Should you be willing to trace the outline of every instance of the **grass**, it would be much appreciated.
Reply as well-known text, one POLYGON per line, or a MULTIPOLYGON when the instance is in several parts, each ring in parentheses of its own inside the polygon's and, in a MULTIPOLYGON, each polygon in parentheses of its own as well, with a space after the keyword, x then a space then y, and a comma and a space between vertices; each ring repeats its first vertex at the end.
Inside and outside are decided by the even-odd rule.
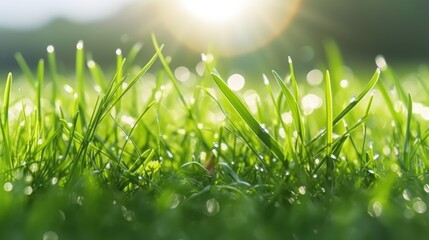
POLYGON ((429 213, 426 209, 429 199, 428 158, 427 97, 423 80, 429 76, 424 72, 415 73, 416 78, 421 78, 422 88, 408 89, 388 65, 379 66, 371 79, 350 80, 347 87, 340 83, 344 76, 340 52, 332 42, 327 45, 329 70, 324 77, 324 84, 308 85, 303 76, 295 75, 293 63, 289 57, 289 75, 284 78, 273 71, 272 76, 264 75, 261 83, 248 84, 243 90, 233 91, 205 55, 205 71, 201 75, 193 73, 186 83, 170 68, 170 59, 165 57, 160 44, 153 36, 154 55, 141 68, 135 60, 142 46, 136 44, 127 55, 118 49, 115 74, 110 76, 93 60, 86 57, 83 43, 77 43, 75 76, 65 76, 58 72, 54 47, 48 47, 46 67, 42 58, 36 71, 32 71, 21 54, 15 56, 24 73, 20 76, 9 74, 5 80, 0 122, 1 129, 0 196, 0 239, 168 239, 270 239, 402 239, 406 237, 423 240, 428 232, 429 213), (155 72, 148 71, 158 60, 163 69, 155 72))

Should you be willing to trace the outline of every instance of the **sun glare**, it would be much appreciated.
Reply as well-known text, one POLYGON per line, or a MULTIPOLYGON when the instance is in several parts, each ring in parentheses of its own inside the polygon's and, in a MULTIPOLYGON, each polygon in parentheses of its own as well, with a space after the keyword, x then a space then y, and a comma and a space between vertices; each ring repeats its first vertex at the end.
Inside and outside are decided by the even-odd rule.
POLYGON ((249 4, 253 1, 249 0, 181 0, 182 6, 192 15, 200 20, 212 22, 222 22, 229 21, 233 19, 238 17, 243 11, 247 4, 249 4))
POLYGON ((209 49, 213 51, 218 55, 231 56, 253 51, 256 49, 264 46, 284 32, 292 21, 299 10, 302 0, 178 0, 174 1, 168 0, 157 0, 156 3, 158 7, 158 15, 167 28, 174 37, 185 46, 201 53, 209 49))

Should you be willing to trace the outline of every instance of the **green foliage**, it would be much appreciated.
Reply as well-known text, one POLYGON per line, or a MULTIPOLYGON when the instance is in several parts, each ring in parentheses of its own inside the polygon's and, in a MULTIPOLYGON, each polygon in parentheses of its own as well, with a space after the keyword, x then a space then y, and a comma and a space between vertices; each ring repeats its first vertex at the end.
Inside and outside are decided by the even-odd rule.
MULTIPOLYGON (((233 91, 214 69, 214 63, 204 57, 205 71, 184 83, 170 67, 171 58, 165 57, 161 47, 153 35, 154 55, 140 68, 135 60, 142 45, 135 45, 128 54, 118 51, 115 73, 109 77, 93 59, 86 64, 83 43, 78 44, 74 77, 63 76, 58 72, 54 48, 48 47, 47 72, 42 58, 34 74, 20 54, 15 55, 27 82, 14 80, 11 73, 6 79, 0 117, 1 143, 0 156, 0 239, 131 239, 144 237, 150 239, 199 239, 206 236, 211 239, 322 239, 345 238, 350 239, 423 238, 427 232, 429 193, 428 163, 429 155, 426 99, 419 91, 428 91, 422 80, 423 89, 407 89, 390 67, 378 68, 370 80, 351 81, 349 87, 340 86, 343 63, 338 49, 332 42, 327 45, 330 70, 326 72, 324 88, 308 85, 299 79, 289 58, 289 74, 284 80, 273 70, 276 87, 270 85, 269 78, 264 75, 265 89, 248 81, 246 88, 255 94, 250 102, 246 91, 233 91), (148 74, 149 70, 158 59, 163 69, 148 74)), ((428 78, 424 72, 419 77, 428 78)))

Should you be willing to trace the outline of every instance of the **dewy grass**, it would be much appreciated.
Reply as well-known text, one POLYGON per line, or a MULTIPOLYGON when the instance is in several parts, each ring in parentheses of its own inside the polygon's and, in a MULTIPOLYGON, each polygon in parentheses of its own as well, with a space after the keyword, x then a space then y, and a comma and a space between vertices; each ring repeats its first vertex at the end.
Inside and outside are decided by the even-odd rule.
MULTIPOLYGON (((0 116, 0 239, 137 239, 143 237, 150 239, 285 239, 396 239, 424 239, 428 233, 429 176, 428 115, 427 97, 417 95, 417 89, 406 89, 390 67, 380 66, 369 80, 349 81, 350 87, 340 85, 343 62, 338 49, 332 42, 327 45, 328 61, 333 78, 326 74, 324 86, 307 86, 289 58, 289 83, 273 71, 276 85, 270 85, 269 78, 263 74, 265 89, 248 83, 244 90, 234 91, 214 69, 214 63, 204 54, 205 72, 192 73, 185 84, 178 79, 154 36, 154 54, 141 68, 136 60, 142 45, 136 44, 128 54, 118 50, 116 72, 111 77, 91 58, 87 63, 82 41, 77 46, 75 74, 64 76, 58 71, 53 45, 47 48, 47 65, 42 58, 34 71, 29 67, 20 53, 15 56, 23 72, 22 76, 9 74, 5 79, 0 116), (147 73, 158 59, 163 69, 147 73), (306 102, 309 96, 315 101, 309 110, 306 102)), ((419 72, 415 77, 428 78, 427 72, 419 72)))

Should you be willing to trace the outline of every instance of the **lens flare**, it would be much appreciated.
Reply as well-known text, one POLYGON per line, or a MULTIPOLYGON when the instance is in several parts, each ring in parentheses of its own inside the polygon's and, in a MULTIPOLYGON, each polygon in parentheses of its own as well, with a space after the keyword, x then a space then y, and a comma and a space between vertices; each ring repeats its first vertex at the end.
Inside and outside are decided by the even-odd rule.
POLYGON ((182 7, 192 15, 195 17, 204 21, 213 22, 224 22, 229 21, 237 17, 241 14, 243 10, 250 1, 242 0, 181 0, 182 7))
POLYGON ((204 52, 211 48, 217 55, 231 56, 253 51, 264 46, 285 31, 299 10, 302 0, 179 0, 175 1, 163 0, 156 1, 158 13, 161 20, 172 35, 181 43, 189 48, 199 52, 204 52))

